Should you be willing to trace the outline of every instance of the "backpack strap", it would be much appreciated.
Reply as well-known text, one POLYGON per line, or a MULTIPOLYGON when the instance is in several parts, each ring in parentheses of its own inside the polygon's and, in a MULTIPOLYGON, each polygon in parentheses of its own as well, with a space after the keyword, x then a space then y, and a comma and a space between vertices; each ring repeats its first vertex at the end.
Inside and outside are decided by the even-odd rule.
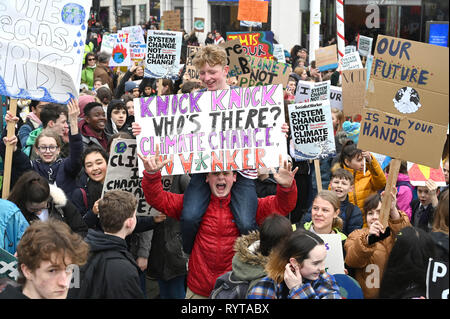
POLYGON ((85 205, 86 209, 88 209, 88 203, 87 196, 86 192, 84 188, 80 188, 81 194, 82 192, 83 200, 83 201, 85 205))

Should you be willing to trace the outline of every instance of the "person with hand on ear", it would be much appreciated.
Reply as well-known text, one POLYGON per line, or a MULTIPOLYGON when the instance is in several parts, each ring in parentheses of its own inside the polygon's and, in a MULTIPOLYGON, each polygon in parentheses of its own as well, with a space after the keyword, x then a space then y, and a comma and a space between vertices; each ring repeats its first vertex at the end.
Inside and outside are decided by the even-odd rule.
POLYGON ((378 298, 380 283, 387 260, 394 244, 398 233, 403 228, 411 225, 408 216, 403 211, 399 211, 396 206, 396 189, 394 186, 391 193, 392 199, 388 223, 389 229, 385 228, 380 219, 382 203, 382 198, 377 192, 367 198, 364 204, 364 210, 366 218, 367 227, 353 231, 348 237, 344 245, 344 248, 346 252, 345 263, 354 270, 354 277, 358 282, 363 290, 363 294, 366 299, 371 299, 378 298), (374 275, 375 270, 378 275, 377 279, 374 275))
POLYGON ((260 280, 249 292, 247 299, 341 299, 340 290, 333 276, 325 271, 325 260, 328 253, 323 240, 317 235, 309 231, 302 229, 296 229, 287 240, 281 243, 273 249, 269 257, 266 267, 267 276, 260 280))

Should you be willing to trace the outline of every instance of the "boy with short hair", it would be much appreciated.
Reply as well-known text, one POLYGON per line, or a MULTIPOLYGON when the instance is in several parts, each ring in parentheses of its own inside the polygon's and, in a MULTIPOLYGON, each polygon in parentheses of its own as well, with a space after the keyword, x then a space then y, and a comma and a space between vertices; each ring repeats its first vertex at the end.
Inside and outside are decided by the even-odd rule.
POLYGON ((72 232, 67 224, 54 218, 47 221, 42 221, 38 220, 32 223, 26 230, 19 243, 17 250, 18 265, 19 277, 17 281, 22 286, 18 287, 7 286, 4 291, 0 294, 0 299, 65 299, 67 296, 72 277, 72 265, 81 266, 86 262, 89 250, 88 246, 78 234, 72 232))
MULTIPOLYGON (((330 190, 336 193, 341 203, 340 208, 340 213, 339 217, 343 220, 343 227, 342 232, 347 236, 356 229, 361 229, 363 226, 363 218, 362 213, 358 206, 356 206, 349 202, 348 197, 348 193, 353 191, 354 181, 353 175, 349 171, 342 168, 333 171, 329 187, 330 190)), ((305 215, 301 223, 303 223, 311 221, 311 208, 305 215)))
POLYGON ((427 232, 431 231, 434 213, 434 211, 438 204, 437 191, 437 184, 432 180, 430 179, 425 182, 425 186, 417 186, 417 191, 418 199, 413 200, 411 203, 412 212, 411 217, 411 224, 415 227, 423 229, 427 232))
POLYGON ((81 270, 81 284, 79 289, 72 289, 71 293, 71 297, 83 298, 106 299, 113 299, 144 298, 143 292, 141 288, 139 274, 140 270, 133 257, 127 249, 127 244, 124 238, 132 233, 136 225, 136 213, 137 201, 133 194, 129 192, 118 190, 113 190, 107 192, 99 202, 98 206, 100 222, 104 233, 90 229, 85 239, 90 246, 91 250, 91 255, 87 263, 81 270))

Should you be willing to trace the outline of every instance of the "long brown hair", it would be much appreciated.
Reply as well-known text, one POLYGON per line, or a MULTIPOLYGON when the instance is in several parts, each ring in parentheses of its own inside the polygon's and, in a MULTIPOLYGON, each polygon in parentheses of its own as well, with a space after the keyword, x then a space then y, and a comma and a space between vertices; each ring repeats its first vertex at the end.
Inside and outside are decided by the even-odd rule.
POLYGON ((449 233, 449 190, 447 189, 441 194, 439 202, 435 212, 432 230, 434 232, 440 232, 444 233, 448 235, 449 233))

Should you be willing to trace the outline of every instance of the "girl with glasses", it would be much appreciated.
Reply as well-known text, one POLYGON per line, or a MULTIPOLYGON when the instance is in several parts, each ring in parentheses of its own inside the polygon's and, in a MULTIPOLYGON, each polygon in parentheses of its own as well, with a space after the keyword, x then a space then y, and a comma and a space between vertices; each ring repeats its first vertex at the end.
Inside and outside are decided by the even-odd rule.
MULTIPOLYGON (((16 145, 18 140, 16 136, 10 138, 4 137, 0 144, 0 156, 4 156, 5 148, 5 144, 11 144, 16 150, 13 155, 12 168, 14 176, 20 176, 22 172, 32 169, 45 178, 51 184, 55 184, 59 187, 69 196, 77 186, 77 176, 81 169, 80 159, 83 149, 82 139, 77 126, 79 111, 78 101, 71 100, 68 104, 68 111, 70 127, 69 143, 70 151, 69 157, 61 158, 60 154, 62 143, 61 138, 56 131, 48 128, 43 130, 36 139, 35 146, 38 158, 30 161, 26 154, 21 151, 21 148, 16 145)), ((13 117, 9 111, 5 118, 6 122, 13 121, 17 121, 17 117, 13 117)))

